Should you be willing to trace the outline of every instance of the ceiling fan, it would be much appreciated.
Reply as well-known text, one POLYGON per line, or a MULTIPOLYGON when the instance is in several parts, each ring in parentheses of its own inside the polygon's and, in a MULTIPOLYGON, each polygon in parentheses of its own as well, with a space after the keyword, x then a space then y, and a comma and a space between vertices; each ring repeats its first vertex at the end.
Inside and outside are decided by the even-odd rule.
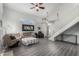
POLYGON ((31 9, 36 9, 36 11, 39 11, 39 9, 44 9, 46 8, 41 5, 44 3, 30 3, 35 6, 30 8, 31 9))

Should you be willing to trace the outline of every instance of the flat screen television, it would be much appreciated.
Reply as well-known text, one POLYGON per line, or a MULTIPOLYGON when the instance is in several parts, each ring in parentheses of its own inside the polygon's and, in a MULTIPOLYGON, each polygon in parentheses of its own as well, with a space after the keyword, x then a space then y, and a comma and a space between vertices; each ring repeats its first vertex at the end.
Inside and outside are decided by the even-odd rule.
POLYGON ((34 31, 34 25, 29 25, 23 24, 22 27, 22 31, 34 31))

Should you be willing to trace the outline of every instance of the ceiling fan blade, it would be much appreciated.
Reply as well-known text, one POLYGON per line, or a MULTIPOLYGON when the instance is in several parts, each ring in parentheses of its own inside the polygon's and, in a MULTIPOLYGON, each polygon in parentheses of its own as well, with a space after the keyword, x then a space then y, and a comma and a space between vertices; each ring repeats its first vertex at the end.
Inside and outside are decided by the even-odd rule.
POLYGON ((41 9, 45 9, 45 7, 38 7, 41 9))
POLYGON ((34 9, 36 7, 32 7, 29 9, 34 9))
POLYGON ((32 3, 30 4, 34 5, 36 4, 32 3))
POLYGON ((39 5, 42 5, 44 3, 39 3, 39 5))

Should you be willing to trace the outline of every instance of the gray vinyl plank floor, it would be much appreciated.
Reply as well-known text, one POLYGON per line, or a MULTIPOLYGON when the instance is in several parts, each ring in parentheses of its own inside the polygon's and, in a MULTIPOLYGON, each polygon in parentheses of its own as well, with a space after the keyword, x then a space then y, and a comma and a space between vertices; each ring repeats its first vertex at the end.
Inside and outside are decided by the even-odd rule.
POLYGON ((37 44, 32 45, 28 46, 21 45, 18 47, 13 49, 13 52, 14 56, 79 56, 79 45, 75 45, 67 43, 56 41, 57 42, 50 41, 46 39, 39 39, 39 43, 37 44))

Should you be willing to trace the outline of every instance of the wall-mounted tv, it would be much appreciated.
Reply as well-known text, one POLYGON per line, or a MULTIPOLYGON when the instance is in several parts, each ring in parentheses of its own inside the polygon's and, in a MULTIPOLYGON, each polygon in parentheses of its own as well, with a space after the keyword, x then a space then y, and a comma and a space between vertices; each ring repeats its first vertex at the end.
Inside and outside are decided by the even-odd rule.
POLYGON ((22 27, 22 31, 34 31, 34 25, 29 25, 23 24, 22 27))

